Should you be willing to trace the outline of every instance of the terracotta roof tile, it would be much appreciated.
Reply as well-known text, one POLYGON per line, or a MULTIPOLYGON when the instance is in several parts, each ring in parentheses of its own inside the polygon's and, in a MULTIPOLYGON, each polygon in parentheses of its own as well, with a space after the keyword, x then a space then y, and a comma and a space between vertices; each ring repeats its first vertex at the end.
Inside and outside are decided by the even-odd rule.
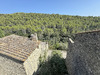
POLYGON ((30 40, 26 37, 24 37, 16 35, 12 34, 14 35, 7 36, 3 38, 0 38, 0 53, 11 57, 21 61, 25 61, 32 52, 36 49, 40 42, 41 41, 37 42, 30 40))

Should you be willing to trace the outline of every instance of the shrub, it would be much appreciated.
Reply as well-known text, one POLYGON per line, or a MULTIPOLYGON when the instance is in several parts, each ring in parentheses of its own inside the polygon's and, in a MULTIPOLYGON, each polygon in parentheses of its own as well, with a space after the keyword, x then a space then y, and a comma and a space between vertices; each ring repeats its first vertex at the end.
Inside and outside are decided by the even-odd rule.
POLYGON ((52 55, 48 60, 49 61, 43 62, 45 63, 41 65, 43 66, 39 69, 39 75, 63 75, 67 74, 67 69, 65 65, 65 58, 64 60, 61 56, 61 52, 59 51, 54 51, 53 50, 52 55))

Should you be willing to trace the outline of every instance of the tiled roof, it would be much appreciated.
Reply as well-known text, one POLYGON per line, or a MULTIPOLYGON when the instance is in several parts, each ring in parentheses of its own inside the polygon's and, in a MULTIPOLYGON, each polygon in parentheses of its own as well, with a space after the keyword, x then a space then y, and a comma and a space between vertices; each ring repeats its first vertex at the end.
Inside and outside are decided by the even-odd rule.
POLYGON ((30 40, 29 38, 16 35, 12 34, 14 35, 7 36, 3 38, 0 38, 0 53, 4 55, 8 56, 21 61, 25 61, 32 52, 36 49, 39 44, 40 43, 38 43, 35 41, 30 40))

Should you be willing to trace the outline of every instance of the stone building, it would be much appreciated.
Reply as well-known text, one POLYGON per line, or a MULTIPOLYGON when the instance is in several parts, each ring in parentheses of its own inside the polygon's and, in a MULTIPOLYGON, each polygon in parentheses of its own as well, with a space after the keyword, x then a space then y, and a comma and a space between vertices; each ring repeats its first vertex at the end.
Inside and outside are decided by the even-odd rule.
POLYGON ((68 48, 69 46, 69 48, 67 52, 66 63, 69 74, 70 75, 100 75, 100 30, 98 31, 85 32, 76 34, 75 35, 73 39, 70 39, 69 44, 68 48))
POLYGON ((42 56, 47 49, 48 51, 48 44, 45 42, 38 41, 37 34, 34 35, 33 33, 30 38, 20 36, 16 35, 12 34, 14 35, 5 36, 7 37, 0 38, 0 75, 31 75, 35 74, 36 70, 37 71, 39 64, 39 58, 41 54, 42 56))

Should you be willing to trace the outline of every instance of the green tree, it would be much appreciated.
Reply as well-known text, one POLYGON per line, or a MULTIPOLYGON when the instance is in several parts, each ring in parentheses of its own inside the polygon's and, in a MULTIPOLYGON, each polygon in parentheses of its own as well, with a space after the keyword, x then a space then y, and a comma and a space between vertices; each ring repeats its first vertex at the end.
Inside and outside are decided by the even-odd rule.
POLYGON ((0 38, 5 36, 4 31, 3 32, 0 28, 0 38))

